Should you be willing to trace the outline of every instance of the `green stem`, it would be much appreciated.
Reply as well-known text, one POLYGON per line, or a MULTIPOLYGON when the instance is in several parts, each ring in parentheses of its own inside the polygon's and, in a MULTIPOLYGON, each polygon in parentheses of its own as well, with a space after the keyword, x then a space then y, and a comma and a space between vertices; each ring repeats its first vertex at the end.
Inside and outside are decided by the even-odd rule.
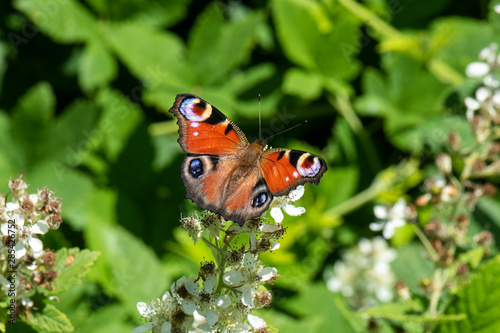
POLYGON ((335 216, 342 216, 354 210, 372 200, 381 191, 382 187, 380 182, 375 181, 370 187, 366 189, 336 206, 330 209, 325 212, 326 215, 335 216))
POLYGON ((439 255, 432 246, 431 244, 423 232, 418 225, 414 224, 413 224, 415 232, 417 236, 420 240, 426 249, 430 256, 433 261, 436 262, 439 260, 439 255))
POLYGON ((386 39, 397 39, 404 38, 404 35, 394 28, 371 11, 359 3, 353 0, 339 0, 338 2, 342 5, 354 15, 361 19, 365 24, 369 26, 381 35, 383 40, 386 39))
POLYGON ((361 121, 354 110, 351 103, 349 96, 346 94, 339 93, 334 97, 330 95, 328 97, 330 103, 337 108, 338 111, 347 122, 353 132, 359 139, 364 152, 369 160, 369 165, 373 171, 379 170, 381 168, 379 159, 372 141, 365 129, 361 121))

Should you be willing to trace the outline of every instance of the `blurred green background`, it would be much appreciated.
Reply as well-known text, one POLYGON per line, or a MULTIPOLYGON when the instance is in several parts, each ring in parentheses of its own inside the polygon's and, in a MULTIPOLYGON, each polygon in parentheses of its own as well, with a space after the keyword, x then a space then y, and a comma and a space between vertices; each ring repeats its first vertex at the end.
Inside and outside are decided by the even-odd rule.
MULTIPOLYGON (((77 247, 100 251, 100 257, 83 284, 61 295, 58 307, 67 313, 78 332, 128 332, 141 323, 135 303, 159 297, 182 275, 196 276, 199 262, 210 259, 210 252, 200 244, 196 248, 179 226, 178 218, 199 209, 184 198, 185 191, 178 173, 183 154, 177 143, 177 124, 167 112, 178 93, 195 93, 217 107, 238 125, 252 142, 258 135, 258 94, 262 94, 262 123, 264 135, 270 135, 306 120, 307 124, 274 138, 269 145, 310 151, 323 157, 330 167, 318 187, 309 185, 299 204, 308 210, 303 216, 286 218, 287 233, 279 251, 264 258, 267 263, 277 267, 282 277, 273 288, 273 307, 258 313, 283 332, 324 332, 336 327, 338 332, 352 332, 358 320, 350 318, 321 282, 323 269, 338 257, 337 247, 353 245, 359 237, 373 235, 367 225, 373 221, 373 200, 392 203, 420 183, 424 176, 413 156, 424 163, 443 147, 451 128, 460 134, 465 145, 473 139, 464 114, 463 98, 472 92, 475 83, 465 79, 465 66, 476 59, 480 50, 500 38, 500 16, 493 11, 494 2, 437 0, 413 1, 366 0, 359 3, 351 0, 193 1, 116 0, 17 0, 0 2, 0 192, 6 193, 8 180, 22 174, 32 192, 46 185, 63 199, 63 224, 57 232, 49 232, 43 239, 46 248, 77 247)), ((479 211, 497 234, 500 222, 486 212, 479 211)), ((402 247, 413 235, 404 232, 392 242, 402 247)), ((20 322, 16 329, 30 332, 20 322)), ((420 276, 430 269, 420 266, 420 276)))

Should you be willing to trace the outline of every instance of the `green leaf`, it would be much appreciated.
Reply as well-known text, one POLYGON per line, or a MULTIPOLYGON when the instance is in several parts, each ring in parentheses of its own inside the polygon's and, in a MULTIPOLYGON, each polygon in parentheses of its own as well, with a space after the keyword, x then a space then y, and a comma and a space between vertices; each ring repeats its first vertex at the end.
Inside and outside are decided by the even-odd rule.
POLYGON ((244 63, 249 59, 252 47, 254 47, 257 35, 256 30, 262 20, 262 16, 256 12, 252 12, 236 17, 231 21, 225 22, 218 4, 215 2, 207 6, 206 10, 199 16, 190 32, 188 44, 188 50, 189 54, 188 59, 193 78, 196 78, 193 83, 209 86, 221 82, 225 79, 229 72, 244 63))
POLYGON ((96 103, 104 110, 97 126, 99 130, 103 147, 109 161, 115 161, 124 148, 127 143, 129 138, 142 120, 143 114, 139 106, 124 96, 119 91, 108 89, 101 89, 96 96, 96 103))
POLYGON ((500 255, 483 264, 478 271, 470 276, 469 283, 460 290, 445 311, 445 315, 456 315, 465 314, 467 319, 454 323, 442 324, 436 332, 444 333, 455 332, 464 332, 477 333, 496 332, 500 331, 500 309, 497 304, 500 304, 500 255))
POLYGON ((145 81, 146 87, 155 87, 162 83, 172 85, 178 87, 177 81, 183 81, 186 77, 184 72, 183 47, 181 40, 174 34, 156 29, 136 23, 119 23, 107 27, 105 37, 109 42, 115 52, 131 72, 134 75, 138 78, 145 81))
POLYGON ((436 316, 422 315, 416 315, 415 312, 420 312, 424 310, 422 306, 414 304, 416 302, 398 302, 396 303, 386 303, 370 308, 363 310, 361 314, 376 318, 383 318, 403 322, 413 322, 418 323, 431 322, 435 323, 446 322, 454 322, 463 320, 467 317, 463 314, 441 315, 436 316))
POLYGON ((67 0, 63 1, 55 0, 14 0, 14 7, 24 13, 42 32, 58 42, 63 43, 73 43, 84 42, 99 35, 98 25, 96 20, 84 5, 77 1, 73 0, 67 0))
POLYGON ((85 163, 88 156, 100 146, 102 142, 102 131, 96 127, 98 119, 99 109, 92 101, 82 100, 76 100, 67 107, 61 115, 57 118, 55 126, 48 139, 53 159, 59 163, 72 167, 76 167, 85 163))
POLYGON ((7 69, 7 63, 6 59, 7 55, 7 50, 8 50, 6 46, 7 45, 2 42, 0 42, 0 97, 1 95, 3 84, 3 80, 5 72, 7 69))
POLYGON ((110 295, 114 296, 123 302, 130 315, 137 315, 136 303, 140 301, 146 302, 159 297, 166 291, 170 283, 160 262, 153 251, 135 236, 113 221, 104 220, 96 210, 95 215, 85 232, 86 239, 91 249, 102 252, 100 260, 105 269, 99 276, 95 276, 110 295))
POLYGON ((18 171, 24 169, 27 157, 23 149, 11 134, 11 119, 5 112, 0 110, 0 142, 3 142, 0 146, 0 179, 9 179, 18 177, 18 171))
POLYGON ((327 76, 334 76, 342 78, 352 78, 359 69, 359 61, 353 57, 360 51, 359 24, 350 13, 340 6, 335 7, 335 10, 328 7, 326 3, 301 0, 272 0, 272 7, 273 18, 276 25, 278 38, 288 58, 297 65, 314 70, 327 76))
POLYGON ((91 179, 82 173, 72 169, 56 161, 52 160, 37 164, 29 174, 28 179, 32 189, 47 187, 54 192, 57 197, 62 198, 63 202, 63 206, 62 215, 64 222, 70 224, 75 231, 79 231, 85 228, 88 222, 88 218, 84 213, 88 204, 88 199, 90 195, 95 189, 94 185, 91 179))
POLYGON ((59 274, 54 281, 54 289, 45 293, 48 294, 53 295, 69 289, 73 286, 81 283, 81 279, 87 274, 99 255, 100 253, 86 249, 81 250, 77 248, 66 249, 68 248, 62 248, 56 252, 56 263, 53 269, 59 274))
POLYGON ((37 161, 45 159, 51 150, 47 143, 48 143, 53 123, 53 116, 55 107, 56 99, 51 86, 45 82, 40 82, 29 89, 19 100, 12 114, 11 131, 11 135, 23 148, 29 160, 27 161, 30 165, 37 161))
POLYGON ((33 328, 38 331, 57 332, 67 332, 75 330, 67 316, 51 304, 45 304, 42 311, 43 312, 33 311, 30 314, 30 319, 28 323, 33 328))
POLYGON ((335 329, 336 332, 360 332, 363 325, 359 317, 355 317, 346 306, 341 297, 335 295, 328 291, 323 284, 307 284, 298 297, 290 299, 283 303, 282 306, 304 320, 309 320, 313 319, 317 324, 317 329, 309 332, 331 332, 335 329))
POLYGON ((109 52, 100 39, 93 39, 85 45, 80 60, 78 71, 79 72, 78 76, 80 85, 84 91, 89 91, 93 89, 107 85, 117 76, 117 64, 113 56, 109 52))
POLYGON ((478 61, 478 53, 496 39, 496 37, 491 26, 482 21, 470 18, 462 17, 445 17, 434 21, 430 28, 431 38, 429 43, 429 47, 435 59, 438 59, 445 63, 465 78, 465 69, 468 64, 474 61, 478 61))
POLYGON ((322 76, 310 71, 306 71, 296 68, 290 68, 285 74, 283 85, 283 91, 288 94, 298 96, 304 99, 313 100, 318 98, 321 94, 323 86, 323 80, 322 76))
POLYGON ((419 287, 420 280, 425 277, 431 277, 434 270, 434 266, 432 262, 425 258, 425 251, 423 247, 417 244, 412 243, 400 249, 399 249, 397 258, 390 264, 398 280, 404 280, 412 293, 418 294, 423 293, 419 287))

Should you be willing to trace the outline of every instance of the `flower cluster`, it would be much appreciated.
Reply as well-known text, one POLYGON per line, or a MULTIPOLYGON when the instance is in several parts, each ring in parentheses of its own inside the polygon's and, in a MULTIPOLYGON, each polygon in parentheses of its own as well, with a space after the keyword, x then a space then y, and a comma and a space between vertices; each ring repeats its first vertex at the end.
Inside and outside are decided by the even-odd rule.
POLYGON ((466 115, 468 120, 472 125, 478 142, 485 142, 491 135, 498 137, 498 125, 500 125, 500 81, 497 74, 498 68, 500 64, 500 57, 497 43, 493 43, 481 51, 479 55, 480 61, 469 64, 466 69, 466 75, 473 78, 482 78, 482 84, 475 92, 475 97, 465 97, 465 103, 467 110, 466 115))
POLYGON ((328 289, 333 292, 340 292, 348 301, 353 308, 359 309, 372 306, 380 303, 392 301, 395 278, 390 266, 390 263, 397 257, 397 252, 393 249, 388 247, 386 240, 381 237, 376 237, 370 240, 365 238, 361 239, 357 245, 349 249, 343 254, 342 259, 334 264, 333 269, 325 271, 325 278, 328 289))
POLYGON ((139 313, 148 323, 138 327, 133 331, 137 333, 151 330, 155 332, 232 332, 236 333, 255 332, 265 333, 269 331, 264 320, 251 314, 253 310, 269 306, 272 299, 271 293, 265 288, 264 284, 272 284, 279 276, 277 269, 263 265, 257 257, 262 253, 277 250, 280 245, 279 240, 287 230, 282 226, 283 214, 281 210, 291 215, 300 215, 305 209, 290 205, 302 196, 304 189, 300 186, 285 197, 277 197, 272 204, 271 216, 275 219, 275 223, 263 223, 260 217, 245 222, 243 226, 236 224, 229 225, 222 217, 210 212, 204 212, 200 217, 196 215, 181 218, 181 227, 186 230, 195 243, 200 240, 210 247, 214 255, 214 260, 202 263, 197 277, 182 277, 173 284, 170 291, 165 293, 162 298, 153 301, 149 304, 141 302, 137 304, 139 313), (242 239, 247 239, 246 243, 241 244, 242 239))
POLYGON ((29 298, 34 295, 38 286, 48 289, 52 289, 52 283, 58 273, 51 269, 55 263, 55 253, 50 250, 44 250, 42 240, 38 239, 38 235, 43 235, 51 229, 58 229, 62 222, 61 213, 61 200, 55 197, 49 189, 44 188, 33 194, 28 194, 28 186, 21 177, 9 182, 10 193, 5 196, 0 195, 0 232, 2 236, 0 244, 0 279, 2 291, 7 294, 9 290, 15 290, 16 296, 16 307, 20 310, 16 313, 28 312, 33 305, 33 301, 29 298), (13 270, 16 274, 15 281, 8 278, 13 270))
POLYGON ((389 239, 393 237, 397 228, 404 226, 410 218, 411 219, 414 215, 414 210, 413 206, 407 204, 405 200, 401 197, 394 205, 390 206, 386 206, 376 205, 374 208, 374 216, 381 221, 370 223, 369 228, 373 231, 381 231, 385 239, 389 239))

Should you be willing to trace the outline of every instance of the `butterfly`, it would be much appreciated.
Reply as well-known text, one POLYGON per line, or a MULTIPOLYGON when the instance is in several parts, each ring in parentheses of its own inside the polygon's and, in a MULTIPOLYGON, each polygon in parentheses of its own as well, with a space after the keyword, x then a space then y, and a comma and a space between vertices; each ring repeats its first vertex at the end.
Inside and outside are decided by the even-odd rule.
POLYGON ((187 154, 181 165, 181 177, 186 190, 186 197, 196 203, 203 209, 222 215, 227 220, 231 220, 243 225, 245 221, 260 216, 269 208, 273 197, 286 195, 298 186, 305 183, 318 183, 327 169, 326 163, 322 158, 303 151, 280 148, 267 148, 265 139, 258 139, 251 145, 243 132, 219 110, 201 98, 191 94, 178 94, 170 111, 176 117, 179 128, 179 144, 187 154))

